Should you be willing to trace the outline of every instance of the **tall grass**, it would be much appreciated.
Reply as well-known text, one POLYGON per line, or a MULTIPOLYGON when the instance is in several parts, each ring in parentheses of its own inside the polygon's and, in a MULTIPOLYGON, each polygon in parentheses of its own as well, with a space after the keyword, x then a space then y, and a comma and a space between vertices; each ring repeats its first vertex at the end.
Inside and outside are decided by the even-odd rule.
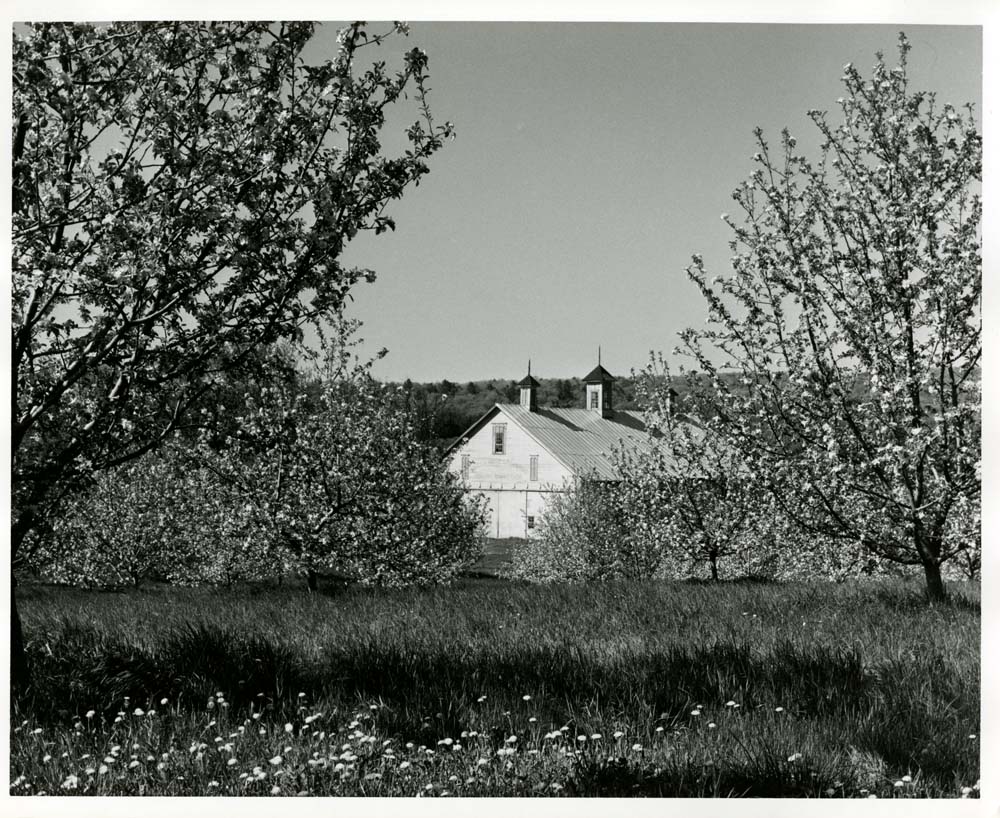
POLYGON ((216 590, 159 588, 119 594, 36 587, 18 588, 34 674, 32 690, 17 703, 12 740, 13 792, 269 793, 363 794, 578 795, 955 796, 978 781, 979 588, 963 587, 948 605, 926 606, 915 583, 732 584, 655 583, 541 587, 489 580, 469 580, 443 589, 386 591, 342 587, 320 595, 289 588, 216 590), (107 748, 137 746, 127 761, 107 748))

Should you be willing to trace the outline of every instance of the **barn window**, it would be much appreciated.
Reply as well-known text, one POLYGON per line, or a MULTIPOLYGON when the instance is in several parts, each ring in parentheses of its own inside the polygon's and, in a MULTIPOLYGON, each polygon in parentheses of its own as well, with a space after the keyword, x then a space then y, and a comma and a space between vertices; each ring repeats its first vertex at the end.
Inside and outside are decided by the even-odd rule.
POLYGON ((505 436, 506 424, 493 424, 493 454, 505 454, 505 436))
POLYGON ((527 527, 529 530, 535 528, 535 517, 530 514, 527 518, 527 527))
POLYGON ((470 462, 470 456, 467 454, 463 454, 461 457, 461 475, 463 480, 468 480, 469 476, 470 462))
POLYGON ((529 458, 529 481, 538 481, 538 455, 531 455, 529 458))
POLYGON ((599 393, 597 389, 592 389, 590 393, 590 408, 595 409, 599 408, 599 393))

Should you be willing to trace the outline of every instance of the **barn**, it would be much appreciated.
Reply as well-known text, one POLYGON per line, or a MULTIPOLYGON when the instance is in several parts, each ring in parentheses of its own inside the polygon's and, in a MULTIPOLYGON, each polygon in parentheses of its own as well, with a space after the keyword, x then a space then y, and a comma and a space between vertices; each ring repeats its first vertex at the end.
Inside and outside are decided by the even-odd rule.
POLYGON ((552 493, 564 491, 580 479, 617 480, 611 453, 621 444, 638 449, 649 448, 641 411, 614 409, 612 392, 615 379, 600 363, 584 379, 584 408, 539 408, 537 401, 538 382, 529 374, 519 383, 520 397, 518 404, 496 404, 480 418, 447 450, 450 469, 459 474, 468 492, 485 496, 489 511, 488 536, 495 538, 532 537, 552 493))

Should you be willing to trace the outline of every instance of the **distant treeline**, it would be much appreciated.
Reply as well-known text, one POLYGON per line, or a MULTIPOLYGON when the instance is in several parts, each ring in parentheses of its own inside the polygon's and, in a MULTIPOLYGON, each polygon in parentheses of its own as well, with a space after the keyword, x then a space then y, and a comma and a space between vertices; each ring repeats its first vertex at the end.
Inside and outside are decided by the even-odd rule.
MULTIPOLYGON (((458 437, 496 403, 517 403, 520 395, 518 380, 494 379, 458 383, 446 379, 439 382, 418 383, 407 379, 401 385, 419 419, 420 434, 427 440, 436 440, 446 443, 458 437)), ((537 394, 539 406, 558 408, 585 407, 585 383, 579 378, 535 378, 539 383, 537 394)), ((614 406, 618 409, 637 409, 635 383, 633 378, 626 376, 617 378, 614 385, 614 406)))
MULTIPOLYGON (((400 384, 418 418, 418 432, 421 439, 447 445, 462 434, 496 403, 517 403, 519 399, 518 380, 496 379, 472 381, 461 383, 445 379, 439 382, 416 382, 408 379, 400 384)), ((537 398, 541 408, 585 408, 585 388, 581 378, 535 378, 539 383, 537 398)), ((614 408, 643 410, 639 377, 617 376, 614 385, 614 408)), ((673 377, 672 382, 679 410, 698 415, 701 411, 686 398, 692 384, 684 377, 673 377)), ((721 375, 730 389, 741 390, 739 373, 727 372, 721 375)), ((867 393, 867 383, 860 379, 855 386, 855 395, 867 393)), ((933 396, 926 392, 924 396, 926 406, 933 405, 933 396)))

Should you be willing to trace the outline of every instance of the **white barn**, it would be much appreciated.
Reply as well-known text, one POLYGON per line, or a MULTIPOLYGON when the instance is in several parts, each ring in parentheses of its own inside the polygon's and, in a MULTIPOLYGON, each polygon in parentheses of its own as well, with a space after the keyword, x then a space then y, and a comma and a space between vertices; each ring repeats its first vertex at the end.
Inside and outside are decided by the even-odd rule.
POLYGON ((520 400, 518 404, 496 404, 448 448, 449 468, 461 476, 467 491, 482 495, 487 499, 489 511, 488 536, 495 538, 531 537, 536 530, 548 498, 555 492, 564 491, 579 479, 617 480, 611 453, 621 443, 641 450, 649 447, 641 411, 614 411, 612 395, 614 377, 599 364, 585 378, 585 408, 539 408, 537 404, 537 381, 529 373, 520 383, 520 400))

